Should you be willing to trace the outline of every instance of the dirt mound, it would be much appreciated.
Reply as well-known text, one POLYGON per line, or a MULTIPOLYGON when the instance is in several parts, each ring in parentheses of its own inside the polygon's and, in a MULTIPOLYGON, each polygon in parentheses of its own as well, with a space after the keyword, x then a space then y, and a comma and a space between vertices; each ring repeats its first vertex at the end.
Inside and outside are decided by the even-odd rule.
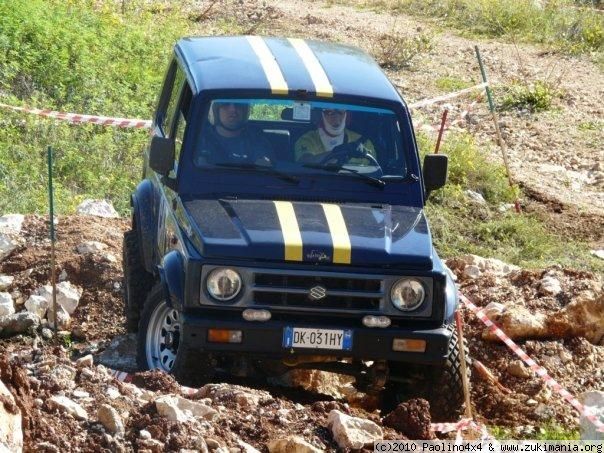
MULTIPOLYGON (((174 452, 182 448, 248 448, 265 449, 269 443, 295 434, 319 449, 335 450, 337 446, 328 425, 329 414, 334 410, 380 424, 386 439, 430 437, 428 404, 421 400, 405 401, 389 414, 379 412, 379 402, 355 391, 351 379, 303 369, 280 378, 279 387, 240 379, 237 385, 226 383, 208 384, 195 393, 185 392, 172 377, 155 371, 134 373, 129 383, 117 381, 103 365, 92 365, 84 356, 92 353, 96 359, 118 355, 124 364, 134 361, 133 341, 123 333, 121 289, 121 235, 128 225, 124 220, 73 216, 59 218, 57 251, 59 272, 65 271, 70 282, 83 288, 81 301, 73 314, 72 331, 55 336, 39 327, 34 336, 20 335, 0 341, 0 377, 14 396, 17 408, 22 413, 25 449, 47 451, 87 451, 133 449, 174 452), (178 408, 186 422, 171 420, 157 410, 157 399, 171 395, 191 401, 178 408), (123 435, 112 434, 100 420, 99 409, 103 404, 113 407, 125 429, 123 435), (186 404, 203 404, 214 416, 213 420, 195 418, 186 404), (100 252, 77 253, 78 244, 94 240, 107 245, 100 252)), ((522 365, 507 346, 484 339, 485 326, 470 312, 464 309, 465 330, 471 357, 485 365, 500 384, 500 388, 473 371, 471 396, 475 417, 489 425, 516 427, 524 435, 552 422, 576 428, 578 421, 576 412, 522 365)), ((582 300, 598 301, 602 293, 602 277, 557 267, 530 271, 476 257, 461 257, 448 263, 456 274, 462 292, 482 308, 495 301, 490 314, 523 308, 528 315, 553 319, 561 311, 569 312, 569 320, 576 324, 588 317, 574 307, 582 300)), ((588 390, 604 390, 604 348, 589 342, 581 331, 569 332, 557 323, 550 336, 519 342, 529 355, 545 367, 556 380, 576 395, 588 390)), ((38 287, 49 282, 47 223, 42 217, 30 216, 25 218, 22 245, 0 263, 0 273, 16 277, 8 289, 16 302, 25 300, 38 287)), ((601 302, 595 304, 589 313, 599 314, 601 302)))

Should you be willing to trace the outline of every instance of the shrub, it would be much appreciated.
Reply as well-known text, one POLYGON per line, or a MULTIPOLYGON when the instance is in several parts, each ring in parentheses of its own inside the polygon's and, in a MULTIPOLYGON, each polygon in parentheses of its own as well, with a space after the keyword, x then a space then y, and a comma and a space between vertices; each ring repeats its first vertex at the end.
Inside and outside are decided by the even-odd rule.
POLYGON ((408 68, 412 66, 413 60, 420 55, 428 52, 433 49, 433 43, 432 36, 426 33, 421 33, 418 35, 412 36, 395 32, 381 34, 374 44, 374 52, 375 57, 382 66, 393 69, 408 68))
POLYGON ((560 96, 560 92, 552 84, 542 81, 535 81, 537 82, 527 84, 517 82, 503 89, 504 93, 501 103, 500 110, 526 110, 530 112, 538 112, 551 109, 553 98, 560 96))

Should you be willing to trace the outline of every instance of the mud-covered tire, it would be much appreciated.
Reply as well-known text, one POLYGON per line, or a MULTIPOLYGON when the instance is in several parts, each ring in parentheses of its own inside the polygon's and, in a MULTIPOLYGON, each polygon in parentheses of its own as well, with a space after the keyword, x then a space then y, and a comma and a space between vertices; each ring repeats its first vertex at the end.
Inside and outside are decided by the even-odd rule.
POLYGON ((137 366, 142 370, 160 369, 162 371, 173 374, 181 384, 190 385, 195 385, 209 382, 214 374, 214 364, 209 356, 190 349, 188 345, 183 341, 182 313, 168 304, 166 295, 162 283, 157 283, 148 294, 141 316, 137 342, 137 366))
MULTIPOLYGON (((442 366, 431 369, 428 379, 432 391, 428 400, 430 404, 432 416, 435 421, 457 420, 462 413, 465 399, 464 394, 462 364, 462 360, 459 348, 459 340, 455 326, 449 327, 452 332, 452 336, 448 348, 448 358, 442 366)), ((468 359, 469 355, 466 343, 464 345, 464 350, 466 358, 466 371, 468 374, 468 383, 471 367, 468 359)))
POLYGON ((153 275, 146 271, 143 263, 137 231, 135 229, 124 232, 123 243, 123 288, 124 312, 126 319, 126 328, 129 333, 136 333, 138 330, 141 313, 147 296, 154 283, 153 275))
MULTIPOLYGON (((392 410, 400 403, 412 398, 425 398, 430 404, 430 411, 433 421, 437 422, 452 421, 458 420, 463 410, 464 398, 461 357, 458 347, 458 336, 454 325, 446 326, 452 333, 448 348, 448 356, 445 362, 439 366, 408 365, 403 368, 408 372, 401 379, 404 383, 393 380, 388 383, 383 395, 383 408, 385 412, 392 410)), ((469 353, 465 345, 466 365, 467 374, 470 374, 469 353)))

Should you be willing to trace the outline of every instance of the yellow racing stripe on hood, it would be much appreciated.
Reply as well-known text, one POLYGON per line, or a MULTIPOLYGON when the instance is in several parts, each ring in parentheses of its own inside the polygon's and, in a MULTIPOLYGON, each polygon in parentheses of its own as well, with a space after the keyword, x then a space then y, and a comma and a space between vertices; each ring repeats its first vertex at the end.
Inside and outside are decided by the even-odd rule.
POLYGON ((346 224, 345 222, 339 205, 329 204, 322 204, 323 209, 327 220, 333 244, 333 263, 347 264, 351 264, 351 244, 346 224))
POLYGON ((293 206, 291 202, 279 201, 274 201, 284 240, 285 252, 285 260, 290 261, 303 261, 303 250, 301 233, 299 227, 293 206))
POLYGON ((247 39, 252 48, 259 59, 265 74, 269 82, 273 94, 288 94, 288 86, 283 74, 277 62, 275 57, 271 52, 265 41, 260 36, 248 36, 247 39))
POLYGON ((317 96, 324 97, 333 97, 333 88, 325 71, 318 59, 306 42, 302 39, 296 38, 290 38, 288 39, 302 60, 313 82, 317 96))

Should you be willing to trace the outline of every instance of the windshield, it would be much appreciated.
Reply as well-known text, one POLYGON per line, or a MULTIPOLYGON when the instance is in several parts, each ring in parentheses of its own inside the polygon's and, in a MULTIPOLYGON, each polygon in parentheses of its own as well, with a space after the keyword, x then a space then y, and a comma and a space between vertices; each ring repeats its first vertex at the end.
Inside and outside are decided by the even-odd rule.
POLYGON ((261 99, 217 99, 212 102, 195 145, 194 160, 196 166, 201 169, 216 168, 237 168, 255 171, 266 171, 278 176, 293 175, 300 178, 310 174, 334 178, 356 178, 380 187, 387 180, 404 179, 407 175, 407 160, 401 137, 401 127, 395 113, 390 110, 359 105, 312 101, 261 99))

